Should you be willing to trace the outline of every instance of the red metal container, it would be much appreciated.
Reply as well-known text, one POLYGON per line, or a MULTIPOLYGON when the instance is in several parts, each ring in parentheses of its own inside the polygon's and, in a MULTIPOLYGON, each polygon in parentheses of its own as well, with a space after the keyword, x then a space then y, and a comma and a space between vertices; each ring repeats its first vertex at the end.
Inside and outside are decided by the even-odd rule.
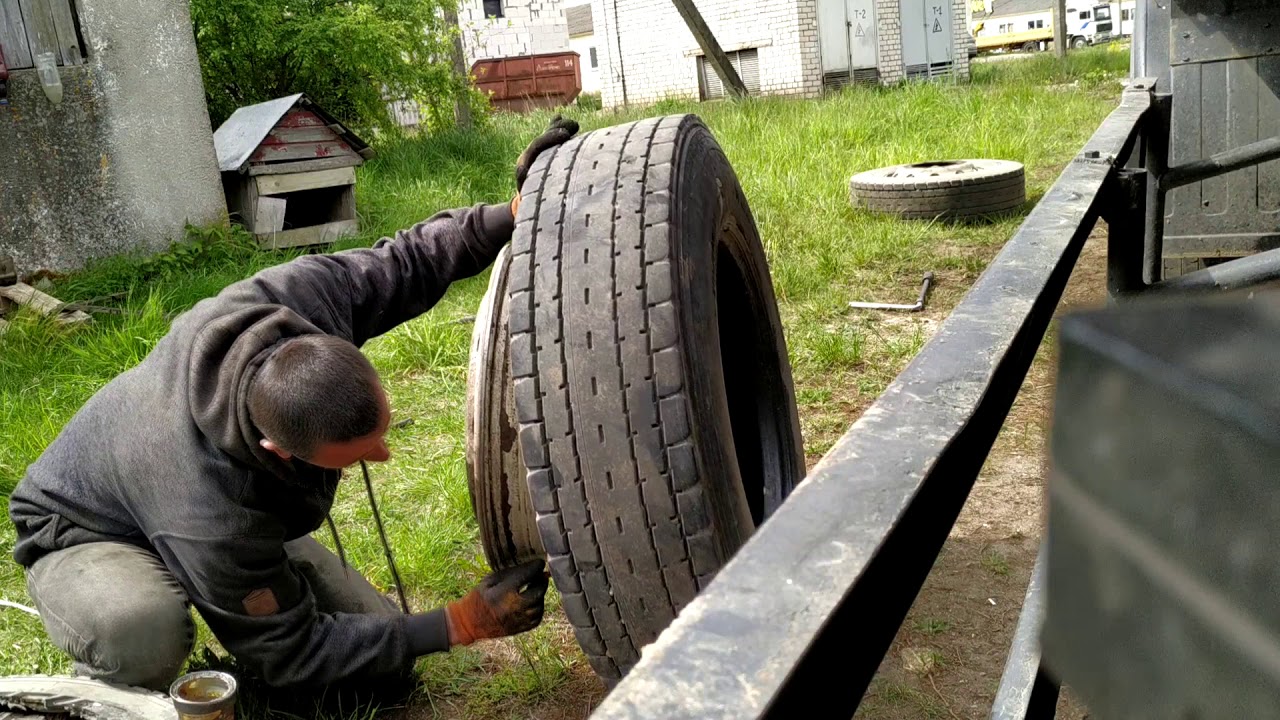
POLYGON ((538 108, 552 108, 572 103, 581 92, 581 74, 578 54, 574 52, 557 53, 481 60, 474 63, 471 70, 478 88, 489 94, 493 105, 499 108, 515 112, 523 112, 538 108))

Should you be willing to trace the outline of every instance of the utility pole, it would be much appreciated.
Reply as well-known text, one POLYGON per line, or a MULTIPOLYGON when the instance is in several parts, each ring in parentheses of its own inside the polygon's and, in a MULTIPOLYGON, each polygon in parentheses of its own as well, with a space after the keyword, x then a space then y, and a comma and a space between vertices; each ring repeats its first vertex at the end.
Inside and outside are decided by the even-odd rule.
POLYGON ((455 91, 455 123, 459 129, 468 130, 472 128, 472 119, 468 96, 470 83, 467 70, 462 39, 462 29, 458 17, 456 5, 447 1, 444 6, 444 20, 454 34, 451 55, 452 68, 458 87, 455 91))
POLYGON ((728 92, 735 97, 745 97, 748 93, 744 83, 705 22, 692 0, 672 0, 697 42, 706 59, 713 67, 728 92))
POLYGON ((1055 53, 1058 58, 1065 58, 1067 54, 1067 44, 1068 46, 1066 15, 1066 0, 1056 0, 1054 8, 1054 39, 1055 53))

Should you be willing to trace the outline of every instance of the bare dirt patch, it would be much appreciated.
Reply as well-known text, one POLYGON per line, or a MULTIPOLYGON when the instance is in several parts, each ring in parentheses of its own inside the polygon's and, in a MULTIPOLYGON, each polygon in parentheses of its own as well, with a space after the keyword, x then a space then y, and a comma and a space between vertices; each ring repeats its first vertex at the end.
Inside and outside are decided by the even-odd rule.
MULTIPOLYGON (((935 718, 988 718, 1039 546, 1042 527, 1043 487, 1047 461, 1046 448, 1056 364, 1052 332, 1036 359, 987 462, 932 571, 898 635, 856 717, 868 720, 935 718), (918 661, 923 654, 932 662, 918 661)), ((1058 314, 1105 303, 1105 228, 1100 225, 1085 247, 1058 314)), ((1066 693, 1059 704, 1059 719, 1080 720, 1088 714, 1066 693)))

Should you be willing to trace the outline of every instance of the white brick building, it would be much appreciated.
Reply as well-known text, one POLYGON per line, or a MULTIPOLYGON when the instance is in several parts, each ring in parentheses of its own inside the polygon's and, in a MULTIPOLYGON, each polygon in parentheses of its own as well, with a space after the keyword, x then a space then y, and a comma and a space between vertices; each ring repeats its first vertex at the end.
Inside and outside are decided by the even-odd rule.
POLYGON ((562 0, 462 0, 459 9, 459 21, 462 31, 468 66, 480 59, 500 58, 570 51, 569 36, 562 0))
MULTIPOLYGON (((817 96, 825 87, 860 81, 890 83, 905 79, 945 76, 968 77, 969 68, 966 0, 697 0, 696 5, 712 32, 753 94, 817 96)), ((724 94, 719 79, 705 61, 698 44, 670 0, 593 0, 594 30, 600 57, 602 101, 606 107, 649 103, 668 98, 711 98, 724 94)))

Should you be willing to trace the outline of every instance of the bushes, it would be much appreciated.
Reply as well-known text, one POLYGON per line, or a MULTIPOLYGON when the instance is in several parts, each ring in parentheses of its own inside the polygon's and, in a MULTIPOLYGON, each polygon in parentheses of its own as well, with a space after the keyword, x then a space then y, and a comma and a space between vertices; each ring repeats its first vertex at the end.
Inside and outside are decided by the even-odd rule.
POLYGON ((456 26, 446 22, 443 10, 450 0, 192 0, 191 11, 212 124, 217 127, 238 107, 302 91, 359 131, 394 129, 386 98, 418 100, 436 126, 452 115, 453 98, 466 89, 452 73, 449 58, 456 26))

